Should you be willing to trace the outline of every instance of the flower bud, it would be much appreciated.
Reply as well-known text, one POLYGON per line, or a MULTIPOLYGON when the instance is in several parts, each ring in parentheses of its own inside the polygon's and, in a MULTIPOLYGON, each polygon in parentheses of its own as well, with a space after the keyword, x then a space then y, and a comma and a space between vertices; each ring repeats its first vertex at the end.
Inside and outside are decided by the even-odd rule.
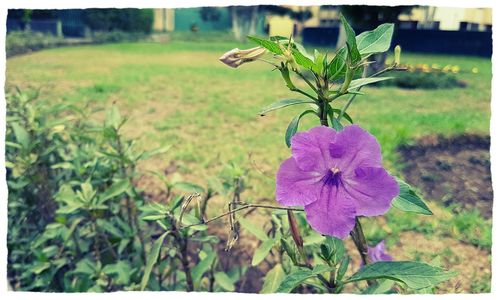
POLYGON ((292 211, 288 210, 287 211, 289 224, 293 239, 295 243, 299 249, 299 252, 303 247, 303 241, 301 236, 300 233, 297 222, 294 215, 292 211))
POLYGON ((236 48, 229 51, 224 54, 218 59, 223 63, 231 67, 236 68, 240 66, 240 65, 244 63, 253 61, 257 59, 266 53, 267 49, 260 47, 254 47, 254 48, 243 50, 236 48))
POLYGON ((400 63, 401 48, 398 44, 394 49, 395 63, 397 65, 401 64, 400 63))

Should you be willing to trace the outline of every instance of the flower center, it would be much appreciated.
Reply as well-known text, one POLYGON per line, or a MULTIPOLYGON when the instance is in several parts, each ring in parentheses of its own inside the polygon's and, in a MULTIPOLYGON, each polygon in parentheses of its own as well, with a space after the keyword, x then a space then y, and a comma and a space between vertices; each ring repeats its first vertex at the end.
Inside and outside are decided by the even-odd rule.
POLYGON ((337 187, 341 184, 342 180, 341 173, 342 175, 342 173, 339 168, 335 167, 328 170, 328 173, 323 177, 323 181, 325 184, 333 186, 333 185, 337 187))

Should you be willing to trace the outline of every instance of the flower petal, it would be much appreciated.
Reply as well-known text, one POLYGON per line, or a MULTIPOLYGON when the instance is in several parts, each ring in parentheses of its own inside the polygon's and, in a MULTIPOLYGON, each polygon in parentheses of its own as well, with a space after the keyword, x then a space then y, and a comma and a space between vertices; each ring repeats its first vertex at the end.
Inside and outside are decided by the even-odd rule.
POLYGON ((312 171, 304 171, 299 168, 294 158, 289 158, 282 163, 278 171, 276 181, 276 199, 280 204, 290 206, 304 206, 317 200, 322 184, 322 174, 312 171))
POLYGON ((382 215, 390 208, 391 202, 399 193, 399 186, 396 180, 381 167, 359 167, 354 170, 354 176, 343 179, 343 187, 352 199, 356 206, 357 215, 370 216, 382 215))
POLYGON ((320 199, 317 201, 305 206, 306 217, 312 228, 322 234, 336 237, 342 239, 348 236, 350 231, 355 227, 356 207, 344 190, 331 185, 324 185, 320 195, 320 199))
POLYGON ((298 133, 294 135, 291 141, 291 149, 293 158, 295 159, 299 168, 305 171, 324 171, 332 167, 333 161, 329 153, 329 145, 334 140, 337 133, 334 129, 324 126, 317 126, 305 132, 298 133))
POLYGON ((331 157, 336 158, 336 166, 344 173, 352 172, 356 167, 360 166, 381 167, 382 163, 381 148, 375 137, 357 125, 350 125, 347 126, 335 136, 335 140, 329 145, 329 152, 331 157))

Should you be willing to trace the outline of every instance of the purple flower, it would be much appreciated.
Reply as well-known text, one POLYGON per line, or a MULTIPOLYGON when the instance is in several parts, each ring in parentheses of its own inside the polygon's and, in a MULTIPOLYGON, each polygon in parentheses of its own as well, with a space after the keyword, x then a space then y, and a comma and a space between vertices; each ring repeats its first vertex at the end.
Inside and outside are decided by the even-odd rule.
POLYGON ((298 133, 293 137, 291 143, 292 157, 282 163, 277 174, 276 193, 277 200, 280 204, 288 206, 305 206, 306 217, 313 229, 323 234, 340 238, 345 238, 354 227, 356 216, 374 216, 383 214, 389 209, 392 199, 399 194, 399 187, 395 179, 386 172, 382 165, 381 149, 375 137, 357 125, 351 125, 338 132, 331 128, 324 126, 315 127, 306 132, 298 133))
POLYGON ((392 261, 393 257, 387 253, 386 252, 385 246, 385 242, 383 239, 382 241, 378 243, 375 247, 372 247, 368 246, 368 255, 369 257, 371 262, 386 261, 392 261))

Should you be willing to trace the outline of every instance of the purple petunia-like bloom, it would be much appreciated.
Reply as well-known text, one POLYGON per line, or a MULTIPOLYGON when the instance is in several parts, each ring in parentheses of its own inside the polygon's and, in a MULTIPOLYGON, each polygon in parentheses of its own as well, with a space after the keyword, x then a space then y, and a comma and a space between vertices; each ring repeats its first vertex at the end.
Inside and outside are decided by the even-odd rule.
POLYGON ((305 206, 306 217, 312 228, 322 234, 344 239, 354 227, 356 216, 374 216, 383 214, 390 208, 391 200, 400 193, 397 181, 382 167, 382 159, 380 146, 375 137, 357 125, 351 125, 338 132, 331 128, 324 126, 315 127, 305 132, 295 134, 291 142, 292 157, 282 163, 277 174, 276 191, 276 199, 280 204, 288 206, 305 206))

